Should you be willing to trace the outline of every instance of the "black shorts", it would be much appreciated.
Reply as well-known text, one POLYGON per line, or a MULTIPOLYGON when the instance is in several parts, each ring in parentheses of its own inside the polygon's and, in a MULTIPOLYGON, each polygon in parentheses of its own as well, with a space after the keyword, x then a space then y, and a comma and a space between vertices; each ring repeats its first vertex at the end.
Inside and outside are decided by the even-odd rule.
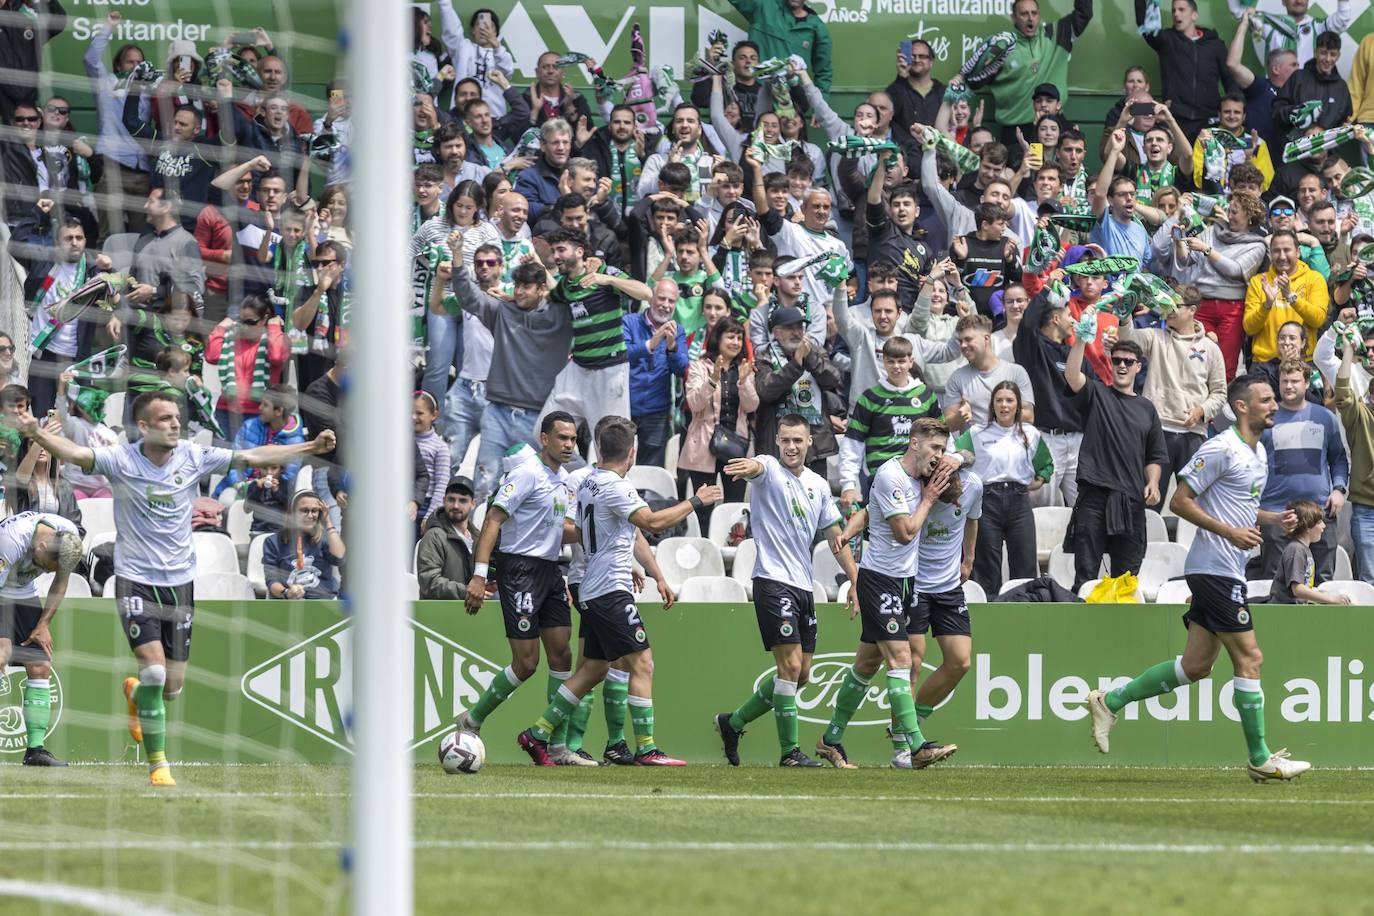
MULTIPOLYGON (((26 597, 0 597, 0 637, 11 640, 10 665, 25 665, 50 661, 50 656, 37 645, 23 646, 42 616, 44 599, 37 595, 26 597)), ((0 678, 4 670, 0 669, 0 678)))
POLYGON ((648 649, 650 645, 633 595, 624 591, 615 591, 581 602, 580 608, 586 627, 584 658, 611 661, 648 649))
POLYGON ((971 621, 962 587, 936 593, 917 593, 907 620, 908 635, 923 635, 929 630, 933 636, 971 636, 971 621))
POLYGON ((1183 616, 1184 625, 1196 624, 1213 633, 1226 632, 1246 632, 1254 629, 1247 596, 1247 587, 1245 582, 1220 576, 1189 574, 1185 577, 1192 596, 1189 608, 1183 616))
POLYGON ((861 567, 858 572, 857 588, 861 622, 861 642, 874 644, 884 641, 907 641, 906 621, 909 610, 908 605, 914 598, 911 578, 893 578, 861 567))
POLYGON ((541 629, 571 626, 571 614, 564 580, 556 562, 516 555, 502 554, 497 557, 499 598, 508 639, 537 639, 541 629))
POLYGON ((814 653, 817 640, 817 622, 813 592, 771 579, 755 578, 753 582, 753 601, 760 633, 765 650, 771 651, 774 646, 788 644, 800 644, 804 653, 814 653))
POLYGON ((194 609, 193 583, 189 582, 176 586, 154 586, 116 576, 115 595, 122 625, 131 648, 157 641, 162 644, 166 660, 184 662, 189 659, 194 609))

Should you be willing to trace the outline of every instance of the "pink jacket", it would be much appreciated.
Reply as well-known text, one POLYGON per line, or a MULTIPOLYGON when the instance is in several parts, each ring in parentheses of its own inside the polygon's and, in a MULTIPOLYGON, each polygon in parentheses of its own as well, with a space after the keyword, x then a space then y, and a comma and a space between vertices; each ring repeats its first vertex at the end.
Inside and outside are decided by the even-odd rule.
MULTIPOLYGON (((710 381, 714 362, 703 357, 689 364, 686 378, 685 399, 692 416, 679 456, 678 467, 685 470, 709 473, 717 471, 717 458, 710 453, 709 444, 719 418, 721 393, 719 387, 712 387, 710 381)), ((740 405, 737 417, 736 433, 746 436, 751 435, 749 416, 758 409, 759 401, 752 374, 738 385, 740 405)))

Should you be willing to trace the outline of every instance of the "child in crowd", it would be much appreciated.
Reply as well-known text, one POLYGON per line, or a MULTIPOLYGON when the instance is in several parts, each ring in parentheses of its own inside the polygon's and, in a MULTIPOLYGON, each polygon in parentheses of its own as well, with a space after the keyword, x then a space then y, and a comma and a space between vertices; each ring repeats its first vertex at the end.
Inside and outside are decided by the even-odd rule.
POLYGON ((1298 526, 1292 533, 1291 540, 1282 552, 1278 570, 1272 581, 1268 602, 1280 604, 1310 603, 1340 605, 1350 605, 1350 596, 1322 592, 1313 587, 1315 567, 1310 545, 1321 538, 1326 526, 1326 519, 1322 507, 1312 500, 1293 500, 1285 508, 1294 513, 1298 520, 1298 526))
POLYGON ((413 400, 412 419, 416 445, 420 456, 428 472, 428 485, 422 502, 412 502, 413 510, 412 516, 419 524, 422 532, 424 523, 432 513, 442 508, 443 496, 449 477, 450 457, 447 442, 433 429, 439 412, 437 403, 431 394, 423 390, 416 392, 413 400))

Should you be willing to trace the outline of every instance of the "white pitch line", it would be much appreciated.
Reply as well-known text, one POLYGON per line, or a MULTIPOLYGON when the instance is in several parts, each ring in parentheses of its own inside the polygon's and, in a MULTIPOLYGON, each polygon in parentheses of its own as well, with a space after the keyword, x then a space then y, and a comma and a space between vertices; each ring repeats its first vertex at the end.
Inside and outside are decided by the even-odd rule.
MULTIPOLYGON (((771 851, 1005 852, 1010 853, 1097 852, 1178 854, 1257 854, 1374 856, 1374 844, 1225 844, 1109 843, 879 842, 687 841, 577 840, 521 841, 482 840, 419 840, 411 845, 418 850, 532 851, 700 851, 704 852, 771 851)), ((40 841, 0 842, 0 851, 89 851, 110 849, 174 851, 234 849, 260 851, 312 850, 332 851, 342 849, 344 845, 329 841, 181 840, 135 840, 115 835, 107 841, 40 841)))
POLYGON ((48 904, 59 904, 76 907, 99 913, 115 914, 119 916, 130 913, 138 913, 142 916, 178 916, 177 912, 156 907, 138 899, 80 886, 6 879, 0 879, 0 898, 9 897, 33 899, 48 904))
MULTIPOLYGON (((1335 806, 1341 807, 1374 805, 1374 799, 1324 799, 1236 797, 1155 797, 1137 796, 1115 797, 1065 796, 967 796, 776 794, 596 793, 559 792, 460 792, 413 792, 411 798, 455 800, 589 800, 693 802, 849 802, 961 804, 965 803, 1058 804, 1225 804, 1335 806)), ((115 796, 113 801, 128 798, 170 800, 179 798, 198 799, 327 799, 352 797, 344 792, 246 792, 178 790, 173 792, 139 792, 115 796)), ((110 797, 108 793, 61 792, 57 793, 0 793, 0 800, 86 800, 110 797)))

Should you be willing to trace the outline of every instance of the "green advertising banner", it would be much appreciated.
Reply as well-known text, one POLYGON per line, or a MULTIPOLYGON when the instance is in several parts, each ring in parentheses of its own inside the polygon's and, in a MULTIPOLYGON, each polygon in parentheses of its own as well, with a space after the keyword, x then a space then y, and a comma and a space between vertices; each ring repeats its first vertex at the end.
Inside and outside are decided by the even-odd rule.
MULTIPOLYGON (((1185 637, 1178 606, 973 605, 974 660, 962 684, 926 724, 927 736, 960 745, 960 762, 1011 764, 1239 765, 1244 762, 1244 745, 1232 698, 1231 669, 1223 654, 1212 676, 1181 691, 1127 708, 1104 760, 1090 744, 1085 698, 1090 689, 1121 683, 1147 666, 1181 652, 1185 637)), ((339 761, 350 753, 351 658, 356 651, 350 623, 331 602, 206 602, 197 607, 191 665, 184 693, 168 710, 171 759, 234 762, 339 761)), ((1255 607, 1258 631, 1266 651, 1264 675, 1269 742, 1317 765, 1368 765, 1374 740, 1374 615, 1369 607, 1255 607)), ((687 605, 669 609, 647 604, 643 613, 655 657, 656 734, 666 750, 696 763, 722 762, 711 716, 738 706, 759 681, 772 676, 771 656, 762 650, 751 605, 687 605)), ((77 761, 134 759, 120 684, 135 669, 110 600, 67 601, 57 619, 53 712, 48 747, 77 761)), ((420 762, 431 763, 438 740, 510 660, 499 611, 493 603, 471 618, 455 603, 419 602, 409 618, 415 698, 411 743, 420 762)), ((857 643, 858 627, 838 605, 821 607, 820 637, 811 680, 797 696, 804 749, 820 736, 857 643)), ((543 668, 488 720, 483 733, 489 761, 525 762, 513 739, 544 707, 545 676, 543 668)), ((891 751, 883 733, 890 714, 880 677, 851 724, 845 743, 856 763, 885 764, 891 751)), ((24 750, 19 708, 23 669, 12 668, 0 681, 0 760, 17 761, 24 750)), ((741 749, 747 763, 776 763, 777 751, 771 716, 755 723, 741 749)), ((589 750, 600 751, 605 733, 599 699, 587 740, 589 750)), ((926 669, 939 663, 933 639, 926 669)))
MULTIPOLYGON (((136 41, 161 66, 168 41, 183 39, 194 41, 202 52, 231 31, 265 27, 284 51, 295 83, 323 84, 335 75, 335 49, 346 0, 295 0, 289 3, 255 0, 63 0, 71 17, 66 32, 53 42, 54 66, 70 74, 82 74, 81 59, 94 28, 113 9, 125 18, 112 45, 136 41)), ((464 21, 481 5, 494 9, 502 19, 502 40, 515 60, 517 80, 532 80, 538 56, 546 50, 583 52, 608 65, 608 73, 620 75, 629 67, 629 38, 632 25, 641 25, 651 66, 670 66, 682 80, 714 29, 724 29, 732 43, 746 36, 747 22, 727 0, 653 0, 649 2, 544 3, 533 0, 454 3, 464 21)), ((884 87, 895 78, 894 62, 899 42, 911 34, 929 41, 936 55, 935 76, 947 81, 986 35, 1009 29, 1013 0, 813 0, 809 5, 827 21, 834 48, 834 91, 855 92, 884 87)), ((1131 3, 1096 1, 1093 21, 1076 45, 1069 80, 1074 91, 1119 95, 1124 68, 1133 63, 1147 67, 1158 90, 1157 58, 1137 33, 1131 3)), ((1223 0, 1201 0, 1201 25, 1217 30, 1228 42, 1236 25, 1223 0)), ((1352 0, 1352 9, 1360 18, 1351 34, 1359 36, 1369 29, 1369 0, 1352 0)), ((1045 0, 1040 7, 1046 21, 1068 13, 1071 0, 1045 0)), ((1357 42, 1346 41, 1341 72, 1347 72, 1357 42)), ((1262 0, 1259 9, 1282 13, 1280 0, 1262 0)), ((435 36, 440 32, 435 3, 415 3, 435 13, 435 36)), ((366 54, 365 35, 348 41, 366 54)), ((585 85, 584 74, 569 72, 575 83, 585 85)), ((1322 3, 1313 3, 1312 12, 1320 17, 1322 3)))

